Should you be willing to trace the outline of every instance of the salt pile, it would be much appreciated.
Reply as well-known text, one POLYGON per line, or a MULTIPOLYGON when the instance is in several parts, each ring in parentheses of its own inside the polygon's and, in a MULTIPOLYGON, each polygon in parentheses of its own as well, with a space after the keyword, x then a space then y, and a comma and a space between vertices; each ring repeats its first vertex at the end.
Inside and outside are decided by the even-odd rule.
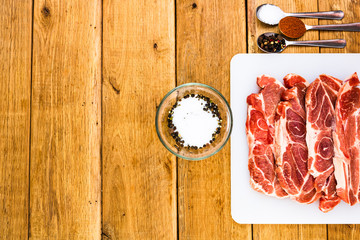
MULTIPOLYGON (((219 117, 215 114, 208 108, 209 102, 202 99, 198 95, 190 97, 181 99, 173 110, 172 118, 172 122, 176 129, 176 130, 183 141, 183 145, 186 146, 198 147, 198 148, 202 147, 207 144, 212 142, 213 137, 214 133, 217 133, 219 129, 219 117)), ((213 104, 213 106, 217 106, 213 104)))

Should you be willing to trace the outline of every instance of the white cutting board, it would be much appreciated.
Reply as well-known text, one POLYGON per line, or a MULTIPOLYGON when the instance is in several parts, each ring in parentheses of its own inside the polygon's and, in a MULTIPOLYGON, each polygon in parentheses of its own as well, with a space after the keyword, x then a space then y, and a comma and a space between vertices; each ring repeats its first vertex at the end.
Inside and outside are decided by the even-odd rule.
POLYGON ((267 74, 276 78, 281 81, 286 74, 291 73, 295 73, 300 75, 310 82, 323 73, 328 74, 343 80, 355 72, 360 73, 360 54, 239 54, 233 57, 230 70, 231 76, 231 105, 234 121, 231 139, 231 211, 233 219, 237 222, 243 224, 346 224, 351 224, 360 223, 360 203, 352 207, 342 202, 330 212, 322 213, 318 208, 318 201, 310 205, 298 203, 289 199, 279 199, 261 194, 251 189, 249 182, 248 161, 248 148, 245 131, 245 125, 247 114, 247 110, 246 97, 252 93, 257 93, 259 89, 256 84, 256 77, 262 74, 267 74))

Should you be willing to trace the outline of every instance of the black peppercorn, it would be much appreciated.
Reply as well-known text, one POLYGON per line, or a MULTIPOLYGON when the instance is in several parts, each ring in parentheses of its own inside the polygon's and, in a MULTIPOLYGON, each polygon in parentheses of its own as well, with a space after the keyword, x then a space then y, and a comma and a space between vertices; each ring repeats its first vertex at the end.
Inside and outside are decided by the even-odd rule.
POLYGON ((201 149, 210 146, 208 145, 214 142, 217 135, 220 134, 221 124, 222 121, 220 113, 217 105, 210 98, 205 96, 201 94, 188 94, 183 97, 184 100, 190 97, 191 97, 204 100, 206 102, 205 104, 201 103, 203 105, 205 105, 203 109, 203 110, 211 113, 213 118, 217 117, 218 119, 218 126, 212 135, 212 137, 209 143, 203 144, 204 145, 199 147, 197 146, 189 146, 188 144, 184 144, 186 143, 177 130, 177 128, 173 123, 173 119, 174 109, 179 106, 181 106, 179 103, 182 99, 179 100, 174 104, 169 112, 167 119, 167 125, 169 129, 169 133, 176 143, 175 145, 176 149, 180 151, 181 148, 184 148, 195 150, 201 149))
POLYGON ((261 35, 258 39, 258 45, 263 49, 270 52, 279 52, 286 47, 286 43, 285 40, 282 35, 274 33, 268 33, 261 35))

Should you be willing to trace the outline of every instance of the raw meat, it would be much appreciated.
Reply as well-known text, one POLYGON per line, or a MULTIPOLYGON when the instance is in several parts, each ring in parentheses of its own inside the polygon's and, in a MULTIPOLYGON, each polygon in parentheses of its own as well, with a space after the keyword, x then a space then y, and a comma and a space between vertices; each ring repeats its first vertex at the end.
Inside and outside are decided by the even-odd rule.
POLYGON ((337 194, 336 189, 336 182, 335 175, 336 174, 332 173, 327 180, 325 184, 326 184, 323 191, 323 195, 320 199, 319 204, 319 208, 321 211, 326 213, 327 212, 333 209, 334 209, 335 206, 339 204, 341 200, 337 194))
POLYGON ((335 207, 340 201, 340 200, 336 193, 336 182, 333 177, 334 167, 333 163, 334 147, 332 136, 333 132, 335 129, 335 113, 334 109, 337 93, 340 88, 342 82, 339 80, 333 77, 325 75, 320 75, 319 78, 309 85, 306 95, 306 116, 307 121, 306 126, 307 133, 306 136, 306 140, 308 148, 308 170, 315 179, 315 187, 318 192, 322 192, 323 195, 320 200, 319 209, 325 212, 329 211, 335 207))
POLYGON ((284 79, 284 84, 288 89, 283 92, 282 99, 277 108, 277 117, 275 125, 275 146, 276 168, 276 174, 279 180, 281 187, 289 194, 291 198, 301 203, 311 203, 317 200, 321 195, 314 187, 314 177, 308 171, 307 160, 308 162, 308 151, 306 143, 306 124, 305 99, 306 89, 309 84, 305 79, 298 75, 292 74, 288 74, 284 79))
POLYGON ((360 89, 356 87, 360 85, 359 78, 355 72, 345 83, 341 88, 339 92, 335 110, 336 112, 336 132, 334 132, 335 154, 333 161, 334 161, 335 171, 335 176, 337 183, 337 194, 342 200, 351 205, 353 205, 358 202, 360 198, 359 185, 359 164, 360 154, 359 150, 360 144, 360 89))
POLYGON ((248 107, 248 114, 246 124, 246 130, 249 148, 249 159, 248 166, 250 174, 250 184, 253 189, 264 194, 281 198, 287 196, 287 194, 281 187, 275 173, 274 144, 274 128, 276 108, 280 100, 281 95, 285 89, 282 84, 275 79, 265 75, 263 75, 257 78, 257 84, 261 89, 259 93, 249 95, 247 99, 248 107))

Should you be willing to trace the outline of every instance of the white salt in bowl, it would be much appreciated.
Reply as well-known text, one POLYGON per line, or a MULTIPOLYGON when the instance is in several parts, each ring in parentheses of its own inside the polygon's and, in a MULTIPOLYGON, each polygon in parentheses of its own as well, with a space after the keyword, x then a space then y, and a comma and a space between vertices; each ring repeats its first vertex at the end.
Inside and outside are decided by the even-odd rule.
POLYGON ((156 130, 159 138, 163 145, 172 153, 178 157, 189 160, 201 160, 209 157, 215 154, 221 150, 227 142, 231 134, 233 119, 231 109, 228 103, 222 94, 212 87, 204 84, 196 83, 188 83, 177 87, 170 91, 162 100, 157 110, 156 117, 156 130), (215 140, 211 143, 207 144, 207 146, 195 149, 187 147, 186 142, 184 147, 179 146, 179 145, 171 134, 173 131, 169 126, 168 118, 171 113, 173 107, 177 102, 181 104, 178 100, 182 99, 187 95, 192 95, 190 94, 201 95, 210 99, 216 105, 221 118, 221 124, 220 133, 216 134, 215 140))

